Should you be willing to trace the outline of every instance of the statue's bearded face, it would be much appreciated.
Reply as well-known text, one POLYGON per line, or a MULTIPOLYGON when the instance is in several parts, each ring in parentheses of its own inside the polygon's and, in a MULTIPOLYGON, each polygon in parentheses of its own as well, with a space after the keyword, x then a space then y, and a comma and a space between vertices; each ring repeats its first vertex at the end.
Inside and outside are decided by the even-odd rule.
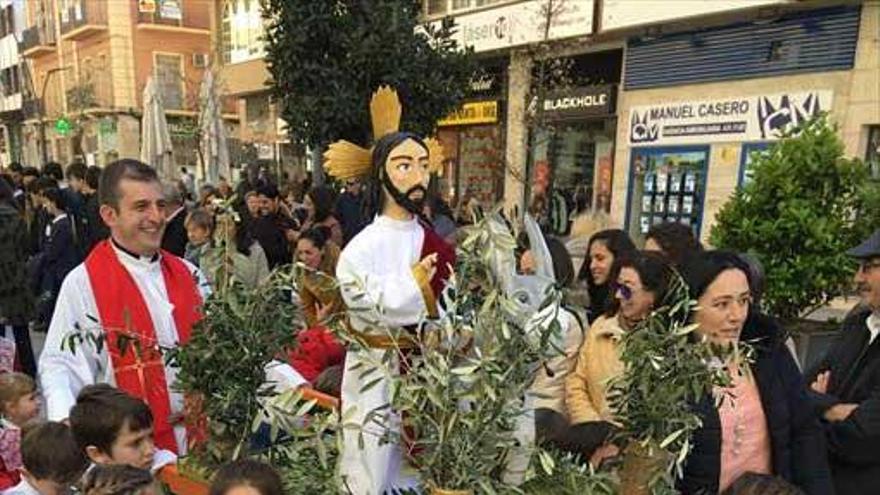
POLYGON ((424 147, 414 140, 407 139, 392 149, 385 162, 385 173, 383 177, 383 184, 386 192, 392 200, 413 214, 420 214, 427 197, 427 189, 430 178, 428 152, 424 147))

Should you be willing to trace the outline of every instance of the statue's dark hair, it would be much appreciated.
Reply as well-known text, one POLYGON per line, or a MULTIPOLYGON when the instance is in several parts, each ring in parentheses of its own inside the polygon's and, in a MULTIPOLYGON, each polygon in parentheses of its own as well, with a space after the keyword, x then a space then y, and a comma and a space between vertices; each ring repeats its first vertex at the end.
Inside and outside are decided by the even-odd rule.
POLYGON ((383 176, 385 172, 385 163, 392 150, 405 141, 410 139, 414 141, 427 151, 427 146, 422 138, 412 133, 400 131, 385 135, 377 141, 372 151, 370 175, 364 179, 362 217, 365 222, 371 222, 376 215, 381 211, 384 205, 383 182, 383 176))

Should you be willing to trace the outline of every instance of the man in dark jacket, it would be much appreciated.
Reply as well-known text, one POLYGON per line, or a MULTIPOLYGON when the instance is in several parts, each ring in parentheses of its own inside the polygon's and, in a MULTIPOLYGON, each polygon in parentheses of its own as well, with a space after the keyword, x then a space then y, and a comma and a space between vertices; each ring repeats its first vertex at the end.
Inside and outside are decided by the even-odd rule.
POLYGON ((166 225, 162 240, 161 248, 179 257, 183 257, 188 239, 185 226, 185 221, 187 213, 184 203, 184 199, 176 184, 171 183, 167 183, 163 185, 166 204, 165 208, 166 214, 166 225))
POLYGON ((817 366, 806 375, 811 387, 811 396, 817 412, 822 417, 828 444, 830 462, 838 495, 850 495, 872 493, 880 487, 880 339, 876 338, 880 330, 880 229, 863 243, 847 252, 861 263, 854 277, 864 308, 852 313, 846 318, 835 342, 817 366))
POLYGON ((109 237, 109 230, 100 215, 100 206, 97 191, 101 174, 101 168, 96 166, 92 166, 87 169, 85 180, 85 185, 83 189, 83 195, 85 199, 83 210, 83 220, 86 232, 85 239, 85 254, 87 255, 97 243, 109 237))
POLYGON ((249 226, 253 235, 265 252, 270 269, 289 264, 293 262, 291 244, 297 241, 299 224, 281 209, 278 189, 273 184, 266 184, 257 188, 256 193, 261 202, 260 216, 252 220, 249 226))

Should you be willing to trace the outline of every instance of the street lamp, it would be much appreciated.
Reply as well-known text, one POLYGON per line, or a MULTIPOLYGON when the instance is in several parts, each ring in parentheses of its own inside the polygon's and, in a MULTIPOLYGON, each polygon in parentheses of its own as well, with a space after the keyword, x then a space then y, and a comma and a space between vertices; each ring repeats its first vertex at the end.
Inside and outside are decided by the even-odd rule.
POLYGON ((40 139, 41 139, 43 166, 48 162, 48 154, 46 133, 45 126, 46 112, 45 95, 51 76, 56 73, 70 69, 70 66, 63 66, 50 69, 46 74, 41 91, 40 96, 40 139))

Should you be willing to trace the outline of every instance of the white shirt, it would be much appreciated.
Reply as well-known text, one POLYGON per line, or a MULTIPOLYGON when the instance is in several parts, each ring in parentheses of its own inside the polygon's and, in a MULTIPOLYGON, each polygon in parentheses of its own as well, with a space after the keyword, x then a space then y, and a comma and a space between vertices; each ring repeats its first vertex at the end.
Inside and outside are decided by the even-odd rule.
POLYGON ((39 491, 34 488, 23 476, 20 482, 16 485, 3 491, 1 495, 42 495, 39 491))
POLYGON ((866 325, 868 329, 870 334, 869 339, 869 345, 873 342, 880 332, 880 315, 874 312, 873 312, 866 318, 866 325))
MULTIPOLYGON (((98 324, 99 315, 88 273, 84 264, 80 264, 70 272, 63 282, 43 350, 39 360, 39 380, 46 402, 47 415, 50 421, 60 421, 67 418, 80 390, 87 385, 98 383, 107 383, 115 386, 115 378, 109 356, 103 347, 100 354, 87 337, 85 342, 76 346, 75 353, 70 350, 70 336, 77 334, 98 336, 102 334, 98 324)), ((114 247, 114 251, 123 265, 131 275, 144 299, 154 327, 158 344, 162 347, 169 348, 177 346, 179 339, 172 312, 174 308, 169 301, 158 257, 151 259, 132 256, 114 247)), ((210 288, 201 271, 184 260, 187 267, 198 279, 200 292, 203 298, 208 296, 210 288)), ((184 404, 182 394, 169 390, 171 412, 182 412, 184 404)), ((180 451, 185 453, 185 427, 175 427, 175 434, 180 451)), ((176 381, 177 368, 165 366, 166 383, 170 385, 176 381)))

